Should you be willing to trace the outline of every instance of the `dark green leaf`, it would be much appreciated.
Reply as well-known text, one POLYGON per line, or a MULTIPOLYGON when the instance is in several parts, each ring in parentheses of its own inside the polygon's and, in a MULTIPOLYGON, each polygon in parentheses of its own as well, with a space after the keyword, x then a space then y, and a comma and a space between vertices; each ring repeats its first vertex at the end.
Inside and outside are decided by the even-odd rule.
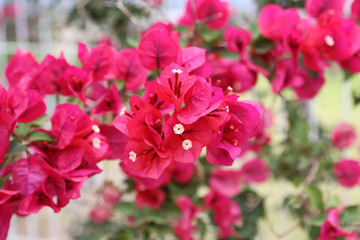
POLYGON ((35 132, 32 134, 31 135, 29 139, 32 142, 38 141, 42 141, 53 142, 54 140, 54 138, 48 134, 44 132, 35 132))
POLYGON ((314 209, 321 211, 324 209, 323 199, 322 198, 322 194, 320 190, 317 186, 309 185, 304 187, 307 194, 307 196, 309 200, 310 206, 314 209))
POLYGON ((26 145, 25 145, 21 143, 16 139, 15 139, 10 142, 10 146, 8 152, 7 151, 6 156, 18 154, 22 152, 26 149, 26 145))

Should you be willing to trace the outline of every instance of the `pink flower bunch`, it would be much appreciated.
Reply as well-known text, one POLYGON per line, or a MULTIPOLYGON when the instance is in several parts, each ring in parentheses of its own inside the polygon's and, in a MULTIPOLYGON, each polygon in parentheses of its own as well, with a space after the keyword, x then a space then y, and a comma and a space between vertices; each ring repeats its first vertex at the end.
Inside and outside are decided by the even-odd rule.
POLYGON ((102 198, 92 209, 90 213, 90 217, 92 221, 96 224, 99 224, 104 222, 108 220, 113 214, 113 206, 119 203, 121 198, 121 194, 117 188, 111 185, 106 185, 102 190, 101 194, 102 198))
POLYGON ((221 89, 214 86, 204 78, 196 75, 191 75, 182 67, 176 64, 171 64, 163 70, 153 85, 147 85, 145 91, 150 93, 142 98, 134 94, 130 99, 130 110, 123 108, 114 121, 115 127, 130 138, 126 146, 123 158, 123 162, 126 167, 141 175, 145 174, 149 178, 158 179, 169 165, 174 161, 182 163, 192 163, 198 159, 203 148, 207 147, 207 154, 206 159, 211 163, 218 165, 231 165, 236 157, 240 154, 241 150, 239 146, 246 138, 246 134, 251 132, 258 126, 263 110, 258 103, 250 101, 237 101, 237 96, 223 93, 221 89))
POLYGON ((140 78, 129 73, 124 77, 124 72, 136 71, 136 67, 146 71, 139 63, 138 58, 129 57, 121 60, 121 64, 115 64, 117 57, 123 55, 125 50, 117 52, 112 46, 103 44, 89 51, 84 44, 79 44, 79 57, 82 63, 82 67, 69 65, 62 55, 58 58, 49 55, 40 63, 29 53, 18 50, 10 60, 4 72, 9 85, 8 89, 0 87, 0 129, 1 133, 0 164, 3 164, 0 175, 6 179, 4 183, 0 198, 1 218, 1 232, 0 239, 5 239, 11 216, 15 213, 22 216, 38 212, 43 206, 49 206, 56 212, 68 204, 69 200, 79 198, 81 189, 86 180, 93 175, 102 171, 96 166, 97 162, 106 159, 118 159, 123 153, 128 137, 117 131, 113 126, 100 123, 94 118, 89 117, 89 113, 99 116, 109 113, 118 113, 121 108, 121 100, 115 84, 109 85, 109 80, 124 80, 129 91, 134 91, 139 89, 147 79, 147 73, 140 78), (25 123, 31 125, 33 121, 44 115, 47 107, 44 101, 45 96, 54 94, 76 98, 84 105, 85 111, 77 105, 68 103, 57 105, 51 117, 51 130, 42 129, 35 125, 19 137, 17 131, 21 124, 25 123), (23 147, 24 151, 11 154, 10 141, 13 147, 17 144, 23 147))
MULTIPOLYGON (((285 9, 277 5, 270 4, 264 7, 260 13, 259 20, 259 30, 264 37, 272 41, 274 45, 268 52, 259 54, 262 58, 270 63, 275 63, 275 72, 272 78, 272 85, 274 93, 279 93, 286 88, 292 88, 299 99, 308 99, 314 97, 319 91, 324 83, 323 70, 329 66, 329 61, 334 61, 339 63, 344 68, 354 73, 358 72, 358 53, 360 49, 359 41, 360 37, 360 29, 356 24, 354 20, 343 16, 343 8, 345 1, 317 1, 307 0, 305 8, 309 16, 305 17, 301 17, 298 9, 295 8, 285 9)), ((352 8, 355 9, 358 3, 355 1, 352 8)), ((255 55, 258 55, 255 50, 255 55)))
POLYGON ((354 231, 355 232, 346 231, 341 229, 339 225, 339 216, 343 210, 339 209, 330 209, 327 218, 322 225, 320 231, 320 236, 316 239, 319 240, 334 240, 338 238, 343 238, 346 240, 355 240, 359 239, 358 237, 358 233, 354 231))

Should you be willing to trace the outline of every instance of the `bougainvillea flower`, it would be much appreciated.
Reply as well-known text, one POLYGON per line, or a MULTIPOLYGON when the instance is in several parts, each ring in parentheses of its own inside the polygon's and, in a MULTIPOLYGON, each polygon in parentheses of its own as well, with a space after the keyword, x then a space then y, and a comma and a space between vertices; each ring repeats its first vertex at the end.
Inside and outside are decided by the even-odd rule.
POLYGON ((357 52, 351 57, 345 60, 340 63, 342 68, 345 69, 346 69, 352 73, 356 73, 360 72, 360 50, 357 52))
POLYGON ((66 70, 58 79, 58 85, 60 94, 64 95, 65 96, 75 96, 79 99, 84 102, 85 100, 85 95, 84 91, 86 87, 87 87, 91 84, 92 80, 86 71, 80 68, 74 67, 75 66, 71 66, 66 69, 66 70))
POLYGON ((145 171, 136 171, 132 170, 126 166, 122 161, 120 164, 119 164, 122 170, 128 175, 136 182, 138 187, 142 189, 142 188, 147 189, 153 189, 168 185, 171 180, 171 176, 169 171, 166 170, 170 168, 168 168, 160 175, 158 179, 152 179, 147 176, 145 171))
POLYGON ((135 201, 138 208, 140 209, 145 207, 153 209, 159 209, 163 203, 165 199, 165 192, 161 188, 157 188, 155 189, 148 190, 143 190, 137 189, 137 193, 135 201))
POLYGON ((269 144, 271 140, 271 136, 267 133, 267 128, 269 128, 273 123, 273 116, 271 112, 266 110, 264 113, 260 123, 252 135, 254 135, 253 137, 246 140, 245 143, 240 146, 242 150, 242 155, 246 153, 248 151, 252 151, 256 153, 258 153, 265 145, 269 144))
POLYGON ((261 68, 253 64, 249 61, 239 61, 241 62, 236 62, 233 64, 228 68, 227 76, 228 85, 232 88, 234 92, 236 92, 240 93, 248 90, 255 86, 258 76, 258 72, 265 73, 261 68))
POLYGON ((68 104, 61 104, 56 107, 53 115, 51 119, 52 127, 51 133, 57 141, 57 147, 62 148, 68 145, 72 141, 75 136, 81 137, 86 135, 91 132, 91 121, 88 115, 83 112, 78 105, 68 104))
POLYGON ((346 187, 351 187, 355 186, 359 182, 360 176, 360 166, 358 161, 351 160, 347 159, 343 159, 334 165, 334 173, 338 180, 340 184, 346 187))
POLYGON ((32 54, 32 53, 23 52, 22 50, 18 49, 9 61, 5 69, 5 75, 9 84, 10 87, 14 87, 16 86, 24 88, 29 84, 27 84, 31 79, 36 72, 39 65, 38 63, 32 54))
POLYGON ((62 53, 58 59, 53 56, 49 55, 46 56, 39 66, 37 72, 30 81, 27 86, 28 89, 33 89, 38 91, 41 96, 44 96, 48 94, 55 94, 58 90, 58 77, 62 75, 70 65, 67 62, 62 53))
POLYGON ((140 61, 144 67, 149 70, 153 70, 157 69, 162 70, 170 64, 177 61, 179 51, 181 50, 179 46, 178 39, 171 34, 166 28, 162 27, 153 27, 145 33, 139 43, 138 54, 140 61))
POLYGON ((306 0, 305 7, 306 10, 309 15, 313 17, 317 17, 327 10, 330 10, 341 13, 342 14, 343 9, 345 2, 345 0, 306 0))
POLYGON ((148 102, 159 110, 159 112, 163 115, 167 114, 173 111, 174 109, 174 105, 170 103, 167 103, 158 96, 155 89, 155 82, 157 81, 149 81, 144 84, 145 88, 145 92, 142 99, 148 102))
POLYGON ((220 166, 231 166, 236 158, 240 155, 241 151, 241 148, 234 146, 234 144, 227 141, 221 141, 220 143, 216 144, 211 144, 207 146, 206 159, 209 163, 220 166))
POLYGON ((125 81, 125 88, 130 91, 138 91, 143 85, 146 81, 148 76, 148 71, 143 66, 140 62, 137 49, 123 49, 117 53, 115 59, 116 65, 115 63, 116 77, 125 81))
POLYGON ((113 47, 106 44, 102 44, 94 48, 89 51, 86 45, 82 43, 79 43, 78 50, 78 56, 82 64, 82 68, 87 71, 91 73, 94 81, 105 80, 110 80, 115 77, 114 68, 114 62, 116 51, 113 47))
POLYGON ((171 170, 171 175, 174 181, 180 184, 185 184, 191 181, 192 180, 195 173, 195 167, 193 163, 183 163, 175 161, 174 160, 170 166, 171 170))
POLYGON ((195 0, 197 1, 187 0, 186 7, 184 15, 181 18, 178 23, 185 26, 189 27, 193 27, 194 24, 198 21, 205 23, 209 28, 214 29, 219 29, 223 27, 227 24, 230 14, 230 7, 228 1, 214 0, 195 0))
POLYGON ((334 130, 331 137, 332 144, 336 147, 342 150, 343 150, 349 147, 355 143, 357 138, 356 130, 354 126, 348 123, 343 123, 339 125, 334 129, 334 130))
MULTIPOLYGON (((94 154, 94 157, 98 160, 106 159, 109 154, 109 143, 107 142, 107 138, 101 134, 96 132, 94 132, 87 137, 87 140, 91 146, 94 154)), ((92 127, 95 128, 96 130, 96 127, 92 127)))
POLYGON ((359 22, 360 20, 360 1, 358 0, 354 0, 351 6, 351 17, 355 20, 359 22))
POLYGON ((259 183, 263 182, 267 180, 269 174, 269 170, 265 163, 262 159, 257 158, 252 160, 248 161, 242 166, 241 170, 241 174, 245 181, 248 182, 254 182, 259 183))
POLYGON ((139 96, 134 95, 130 98, 130 102, 131 111, 127 111, 126 108, 122 108, 121 112, 116 117, 113 122, 113 125, 119 130, 126 135, 132 138, 140 140, 145 139, 148 141, 153 141, 161 131, 162 115, 154 106, 140 98, 139 96), (153 135, 154 130, 157 134, 153 135))
POLYGON ((354 55, 360 48, 360 29, 352 19, 345 19, 333 11, 330 10, 323 13, 318 20, 317 25, 310 27, 307 31, 306 37, 303 42, 302 49, 308 56, 304 61, 309 68, 315 70, 311 63, 315 63, 315 65, 323 65, 321 58, 336 61, 343 61, 354 55), (310 58, 316 58, 313 60, 310 58))
MULTIPOLYGON (((178 110, 178 119, 183 122, 189 124, 194 122, 200 117, 205 115, 209 112, 218 107, 216 106, 209 110, 208 108, 212 99, 212 88, 211 84, 204 79, 197 77, 194 83, 188 90, 185 94, 184 99, 185 106, 178 110)), ((220 104, 220 101, 217 103, 220 104)))
POLYGON ((237 203, 233 202, 226 196, 220 194, 215 191, 211 191, 204 197, 205 206, 211 209, 214 213, 214 222, 220 229, 219 238, 225 238, 230 237, 234 230, 233 226, 242 226, 242 215, 241 210, 237 203))
POLYGON ((203 147, 210 143, 212 135, 212 133, 207 125, 206 120, 200 118, 198 121, 191 124, 184 124, 177 120, 176 114, 174 114, 166 123, 164 127, 165 142, 168 146, 169 151, 172 153, 172 158, 176 161, 184 163, 191 163, 197 160, 201 153, 203 147))
POLYGON ((293 75, 294 70, 296 67, 292 61, 288 60, 283 60, 276 65, 275 70, 275 76, 273 80, 272 81, 272 86, 274 93, 280 93, 284 88, 291 87, 298 87, 304 84, 304 80, 301 78, 293 75))
POLYGON ((276 41, 286 40, 285 39, 292 30, 296 28, 300 21, 300 17, 299 13, 297 9, 283 9, 281 6, 273 4, 268 4, 261 10, 258 23, 259 29, 262 35, 267 38, 276 41))
POLYGON ((195 218, 200 211, 200 208, 199 208, 195 206, 190 198, 185 196, 179 196, 176 200, 176 204, 179 209, 180 209, 182 213, 182 217, 181 218, 177 223, 174 229, 175 234, 182 240, 189 240, 193 239, 192 236, 195 229, 195 228, 192 223, 195 218))
POLYGON ((245 29, 234 27, 228 27, 224 33, 224 37, 226 41, 226 46, 229 51, 233 51, 238 53, 241 55, 242 59, 246 58, 246 49, 250 43, 252 38, 251 32, 245 29))
POLYGON ((7 183, 8 190, 18 190, 21 196, 27 196, 33 192, 39 187, 46 177, 47 175, 41 166, 44 161, 39 155, 30 155, 28 159, 24 158, 14 163, 10 164, 3 169, 2 174, 3 176, 9 174, 12 176, 11 181, 7 183))
POLYGON ((46 105, 36 90, 26 90, 19 88, 10 88, 8 95, 8 111, 14 121, 22 122, 27 123, 25 122, 30 122, 34 120, 44 114, 46 110, 46 105))
POLYGON ((109 185, 104 187, 101 193, 104 200, 112 206, 117 204, 118 203, 119 203, 121 196, 121 194, 117 188, 113 186, 109 185))
POLYGON ((243 101, 237 101, 238 96, 236 95, 231 95, 231 96, 227 98, 226 102, 229 108, 229 113, 238 118, 243 125, 244 127, 245 132, 248 133, 253 132, 257 127, 264 112, 264 110, 262 106, 258 103, 254 101, 249 100, 243 101))
POLYGON ((91 111, 92 114, 97 114, 112 113, 116 114, 120 112, 121 106, 121 99, 119 95, 118 91, 115 85, 116 84, 112 84, 106 93, 101 99, 100 101, 91 111))
POLYGON ((180 66, 176 64, 171 64, 164 69, 159 77, 156 81, 155 87, 157 95, 166 102, 175 104, 176 109, 180 109, 182 103, 183 103, 185 94, 188 90, 196 81, 196 76, 189 76, 185 69, 180 66))
POLYGON ((38 188, 37 188, 33 190, 35 191, 28 195, 23 199, 21 201, 19 205, 19 207, 17 211, 17 214, 24 216, 31 214, 33 214, 39 212, 44 206, 48 206, 52 208, 54 211, 56 213, 60 211, 60 208, 56 206, 56 205, 53 200, 50 196, 46 194, 46 190, 43 182, 38 188))
POLYGON ((122 157, 124 153, 125 147, 129 139, 126 135, 119 131, 113 126, 111 125, 101 124, 97 127, 99 127, 101 135, 105 137, 107 142, 109 146, 109 153, 107 156, 108 159, 118 159, 122 157))
POLYGON ((206 61, 206 51, 205 49, 192 46, 182 49, 182 65, 185 69, 190 75, 195 75, 201 77, 206 78, 210 75, 212 70, 210 66, 206 61))
POLYGON ((318 78, 315 78, 309 74, 309 72, 303 68, 299 66, 294 64, 294 62, 289 59, 281 61, 276 67, 275 70, 275 76, 272 82, 272 88, 275 93, 280 93, 284 88, 291 87, 297 95, 299 99, 308 99, 314 97, 318 92, 321 88, 324 83, 323 73, 316 74, 318 78))
POLYGON ((209 182, 211 189, 221 194, 230 198, 235 196, 238 195, 241 191, 241 175, 240 171, 232 170, 223 170, 219 168, 215 168, 212 172, 209 182))
POLYGON ((126 166, 132 170, 137 171, 144 171, 149 178, 158 179, 166 168, 168 167, 172 159, 170 157, 170 153, 164 146, 163 140, 161 139, 159 135, 155 136, 153 142, 141 140, 130 139, 126 146, 123 158, 123 161, 126 166))
POLYGON ((90 214, 90 218, 93 223, 98 224, 102 223, 110 219, 113 214, 113 210, 111 206, 111 205, 108 204, 103 202, 99 202, 91 211, 90 214))
POLYGON ((339 227, 339 213, 337 209, 331 209, 327 218, 321 227, 320 232, 320 236, 316 239, 319 240, 334 240, 339 237, 345 237, 350 235, 352 233, 345 231, 341 230, 339 227))
POLYGON ((214 133, 211 143, 207 148, 206 160, 212 164, 219 165, 229 166, 233 164, 235 158, 239 156, 241 152, 239 145, 243 143, 246 137, 252 137, 259 123, 264 110, 260 105, 252 101, 248 101, 236 102, 238 96, 232 95, 226 100, 229 109, 230 117, 228 121, 221 127, 219 131, 214 133))
POLYGON ((226 106, 223 101, 224 99, 224 94, 220 88, 212 86, 207 82, 203 79, 199 78, 193 86, 188 91, 184 96, 185 104, 183 108, 178 111, 177 118, 180 121, 186 124, 190 124, 196 121, 202 117, 207 120, 209 126, 212 130, 217 131, 218 127, 223 124, 226 120, 228 116, 227 110, 226 106))

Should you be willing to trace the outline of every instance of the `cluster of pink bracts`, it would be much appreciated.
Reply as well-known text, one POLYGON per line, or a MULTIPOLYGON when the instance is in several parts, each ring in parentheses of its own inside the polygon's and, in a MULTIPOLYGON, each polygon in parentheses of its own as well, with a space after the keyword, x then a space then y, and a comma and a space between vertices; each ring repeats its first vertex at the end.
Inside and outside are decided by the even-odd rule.
MULTIPOLYGON (((211 29, 227 28, 224 35, 227 50, 238 53, 239 60, 222 58, 219 54, 189 44, 183 49, 179 41, 180 34, 170 24, 156 23, 143 33, 138 49, 125 49, 118 51, 111 45, 104 43, 90 50, 83 44, 79 44, 78 56, 82 63, 81 67, 70 65, 63 56, 56 58, 49 55, 39 64, 31 54, 18 50, 8 63, 5 73, 9 88, 0 88, 0 165, 0 176, 6 178, 4 189, 0 189, 0 239, 5 239, 11 217, 15 213, 22 216, 38 212, 43 206, 50 206, 56 213, 71 200, 80 197, 80 190, 87 179, 100 171, 96 163, 105 159, 122 159, 120 165, 124 172, 136 182, 136 202, 138 207, 159 208, 165 199, 165 192, 161 189, 172 180, 182 184, 190 181, 195 173, 194 163, 206 148, 206 161, 215 165, 230 166, 238 156, 247 150, 257 151, 271 140, 265 130, 271 120, 262 117, 265 110, 255 101, 238 101, 238 96, 231 93, 247 91, 255 85, 258 73, 268 76, 268 70, 275 73, 270 75, 273 91, 279 93, 290 86, 301 100, 314 97, 324 84, 323 71, 333 60, 351 72, 359 72, 360 29, 354 22, 359 20, 358 11, 360 1, 354 1, 352 18, 344 18, 341 12, 345 1, 307 1, 306 9, 310 16, 302 19, 298 9, 283 9, 276 5, 268 5, 261 12, 259 18, 259 28, 262 35, 273 43, 273 47, 268 51, 260 53, 250 46, 252 36, 248 30, 227 25, 230 14, 228 2, 218 0, 188 0, 185 14, 178 23, 193 32, 196 24, 202 23, 211 29), (34 126, 27 136, 18 136, 15 131, 21 123, 31 123, 46 112, 45 97, 53 94, 76 98, 85 107, 68 103, 57 105, 51 117, 51 129, 47 130, 34 126), (25 148, 19 160, 9 153, 10 141, 21 143, 25 148), (143 86, 145 90, 144 96, 132 95, 126 107, 119 96, 125 91, 138 92, 143 86), (116 114, 113 124, 98 122, 105 114, 116 114), (254 64, 252 59, 260 58, 270 67, 265 70, 254 64), (34 133, 47 136, 45 140, 30 138, 34 133), (125 81, 124 89, 119 90, 116 85, 121 80, 125 81), (149 77, 150 70, 157 70, 157 77, 149 77)), ((204 198, 204 206, 195 206, 190 199, 184 196, 177 199, 177 205, 183 214, 173 231, 183 239, 190 239, 195 228, 190 223, 202 209, 211 209, 214 214, 214 222, 220 227, 220 238, 231 236, 234 225, 241 225, 241 210, 230 198, 238 194, 244 182, 262 182, 268 177, 268 169, 261 159, 255 159, 245 163, 240 170, 214 169, 209 182, 211 190, 204 198)), ((359 181, 360 164, 345 159, 336 165, 335 172, 341 184, 351 187, 359 181)), ((92 217, 100 222, 111 215, 111 207, 121 198, 108 193, 104 195, 106 209, 100 214, 93 210, 92 217)), ((342 149, 347 146, 351 136, 343 137, 335 134, 333 138, 334 145, 342 149)), ((328 232, 327 225, 337 226, 337 213, 333 210, 323 228, 322 236, 328 232)), ((195 33, 191 41, 200 42, 195 33)))

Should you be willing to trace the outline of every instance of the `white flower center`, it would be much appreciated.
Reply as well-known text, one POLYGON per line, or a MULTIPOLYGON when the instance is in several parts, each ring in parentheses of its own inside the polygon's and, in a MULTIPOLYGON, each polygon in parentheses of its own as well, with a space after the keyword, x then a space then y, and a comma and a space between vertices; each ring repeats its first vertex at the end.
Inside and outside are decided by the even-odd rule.
POLYGON ((137 155, 136 154, 134 151, 130 151, 132 152, 129 152, 129 159, 133 162, 137 161, 136 160, 137 155))
POLYGON ((93 138, 92 143, 93 147, 99 149, 101 146, 101 141, 98 137, 94 137, 96 138, 93 138))
POLYGON ((180 69, 173 69, 172 72, 175 73, 181 74, 182 72, 182 70, 180 69))
POLYGON ((186 150, 188 150, 192 148, 192 144, 191 140, 187 139, 182 142, 182 147, 186 150))
POLYGON ((100 130, 99 126, 96 125, 92 125, 92 129, 95 133, 99 133, 100 131, 100 130))
POLYGON ((229 112, 229 106, 226 106, 226 112, 229 112))
POLYGON ((333 37, 332 37, 328 35, 327 34, 324 38, 326 44, 331 47, 335 45, 335 41, 334 41, 333 37))
POLYGON ((122 116, 124 115, 126 111, 126 107, 123 107, 120 112, 119 115, 122 116))
POLYGON ((184 126, 181 124, 179 123, 177 124, 173 127, 174 133, 179 135, 183 133, 184 131, 184 126))

